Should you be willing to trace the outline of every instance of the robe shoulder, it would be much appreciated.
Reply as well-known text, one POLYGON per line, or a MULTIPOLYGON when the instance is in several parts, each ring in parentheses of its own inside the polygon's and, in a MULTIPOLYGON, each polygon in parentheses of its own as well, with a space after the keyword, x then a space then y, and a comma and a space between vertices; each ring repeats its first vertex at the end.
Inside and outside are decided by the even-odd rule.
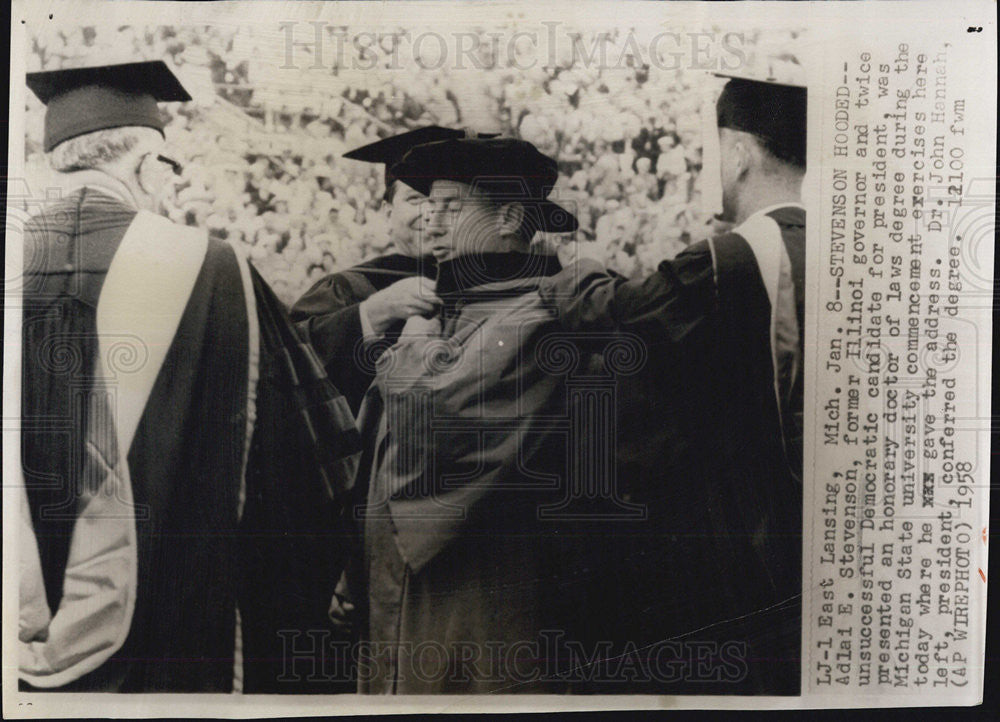
POLYGON ((27 221, 24 232, 25 300, 29 302, 73 298, 95 307, 106 272, 125 233, 135 217, 137 211, 116 198, 89 188, 83 188, 48 206, 27 221))
POLYGON ((662 262, 654 273, 644 278, 631 280, 612 274, 596 261, 584 260, 569 265, 557 275, 543 281, 539 291, 545 304, 556 311, 562 324, 569 330, 627 330, 646 335, 653 342, 679 342, 715 308, 715 289, 712 251, 707 242, 700 242, 690 247, 673 259, 662 262))
MULTIPOLYGON (((290 310, 290 316, 293 322, 305 321, 313 317, 337 312, 361 302, 368 296, 360 292, 356 289, 347 271, 327 276, 319 280, 294 303, 290 310)), ((369 294, 374 292, 373 287, 369 294)))

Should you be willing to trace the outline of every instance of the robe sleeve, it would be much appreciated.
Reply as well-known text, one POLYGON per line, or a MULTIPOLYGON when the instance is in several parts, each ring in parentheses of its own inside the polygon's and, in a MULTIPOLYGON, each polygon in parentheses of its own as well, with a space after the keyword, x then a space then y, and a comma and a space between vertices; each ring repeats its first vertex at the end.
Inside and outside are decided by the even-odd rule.
POLYGON ((656 272, 644 279, 630 280, 611 274, 599 263, 589 259, 575 262, 542 283, 539 291, 545 304, 556 311, 563 326, 570 331, 588 332, 605 331, 629 331, 637 334, 649 343, 677 345, 699 327, 716 306, 716 292, 711 251, 706 241, 694 245, 671 260, 662 262, 656 272))
POLYGON ((297 323, 310 318, 336 312, 357 304, 376 290, 361 274, 352 273, 348 271, 329 275, 319 280, 295 302, 289 313, 291 320, 297 323))
POLYGON ((362 345, 363 331, 360 316, 360 298, 352 284, 343 278, 343 274, 336 274, 320 280, 295 303, 289 314, 301 338, 312 346, 334 384, 346 397, 353 413, 357 413, 362 399, 374 376, 373 362, 362 345))

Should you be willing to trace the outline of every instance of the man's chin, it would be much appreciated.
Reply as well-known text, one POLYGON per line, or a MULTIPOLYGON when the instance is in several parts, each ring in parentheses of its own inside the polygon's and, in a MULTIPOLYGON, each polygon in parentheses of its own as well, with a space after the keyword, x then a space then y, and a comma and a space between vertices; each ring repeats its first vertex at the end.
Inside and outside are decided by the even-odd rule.
POLYGON ((719 212, 715 214, 711 217, 711 221, 722 223, 727 223, 731 224, 735 222, 736 213, 735 213, 734 209, 728 209, 724 208, 719 212))
POLYGON ((172 209, 177 207, 176 198, 169 194, 161 192, 154 196, 144 199, 144 205, 146 210, 161 216, 170 217, 172 209))
POLYGON ((420 246, 404 242, 393 241, 393 245, 396 251, 401 254, 412 258, 416 258, 422 255, 419 247, 420 246))

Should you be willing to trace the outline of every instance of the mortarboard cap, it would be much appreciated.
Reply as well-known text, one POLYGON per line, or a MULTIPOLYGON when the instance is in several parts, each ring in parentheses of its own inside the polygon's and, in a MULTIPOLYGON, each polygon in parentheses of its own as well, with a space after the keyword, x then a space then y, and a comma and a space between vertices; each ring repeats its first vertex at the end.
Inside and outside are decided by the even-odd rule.
POLYGON ((729 79, 716 102, 717 127, 747 132, 761 138, 770 152, 785 162, 804 167, 806 162, 807 90, 801 85, 779 82, 771 78, 761 79, 717 73, 715 75, 729 79))
POLYGON ((391 170, 393 166, 400 162, 407 152, 417 146, 433 142, 470 137, 493 138, 498 134, 477 134, 469 131, 438 126, 426 126, 411 131, 395 135, 355 149, 344 154, 344 158, 365 162, 385 164, 385 190, 387 194, 395 179, 391 170))
POLYGON ((142 126, 154 128, 163 133, 164 124, 157 106, 157 102, 188 101, 192 98, 163 61, 139 62, 28 73, 26 77, 26 84, 46 107, 44 141, 44 150, 48 152, 61 143, 74 137, 99 130, 129 126, 142 126))
POLYGON ((533 217, 536 228, 541 231, 557 233, 575 231, 578 226, 577 219, 568 211, 547 199, 558 177, 557 163, 553 159, 543 154, 529 142, 511 138, 478 138, 474 139, 453 139, 417 146, 408 152, 400 163, 392 168, 392 172, 399 180, 427 196, 434 180, 453 180, 467 184, 499 200, 507 199, 521 203, 533 217))

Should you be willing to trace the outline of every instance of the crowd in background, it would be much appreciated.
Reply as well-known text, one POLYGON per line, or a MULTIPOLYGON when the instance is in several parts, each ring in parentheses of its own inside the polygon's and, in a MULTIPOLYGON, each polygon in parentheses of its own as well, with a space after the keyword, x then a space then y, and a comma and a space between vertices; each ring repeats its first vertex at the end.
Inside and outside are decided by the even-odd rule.
MULTIPOLYGON (((388 251, 388 231, 378 210, 383 190, 382 167, 341 159, 343 152, 388 135, 428 124, 496 131, 526 139, 559 162, 560 180, 551 197, 578 214, 581 234, 606 247, 608 267, 629 276, 645 273, 713 230, 701 206, 702 92, 708 73, 688 69, 666 70, 630 56, 629 28, 606 32, 608 67, 580 62, 567 44, 550 64, 529 56, 543 51, 531 43, 513 44, 517 65, 483 57, 479 70, 447 63, 402 62, 392 36, 316 60, 301 46, 291 58, 281 29, 268 34, 243 26, 81 28, 32 37, 28 72, 114 61, 109 58, 164 59, 179 73, 195 102, 169 106, 168 144, 182 167, 168 202, 168 214, 177 221, 200 226, 244 249, 283 301, 292 302, 319 277, 388 251)), ((43 106, 28 92, 26 159, 29 180, 46 178, 41 140, 43 106)), ((794 44, 795 33, 758 31, 743 39, 747 49, 794 44)), ((583 34, 584 47, 593 47, 595 36, 583 34)), ((485 46, 476 52, 487 56, 496 49, 485 46)))

